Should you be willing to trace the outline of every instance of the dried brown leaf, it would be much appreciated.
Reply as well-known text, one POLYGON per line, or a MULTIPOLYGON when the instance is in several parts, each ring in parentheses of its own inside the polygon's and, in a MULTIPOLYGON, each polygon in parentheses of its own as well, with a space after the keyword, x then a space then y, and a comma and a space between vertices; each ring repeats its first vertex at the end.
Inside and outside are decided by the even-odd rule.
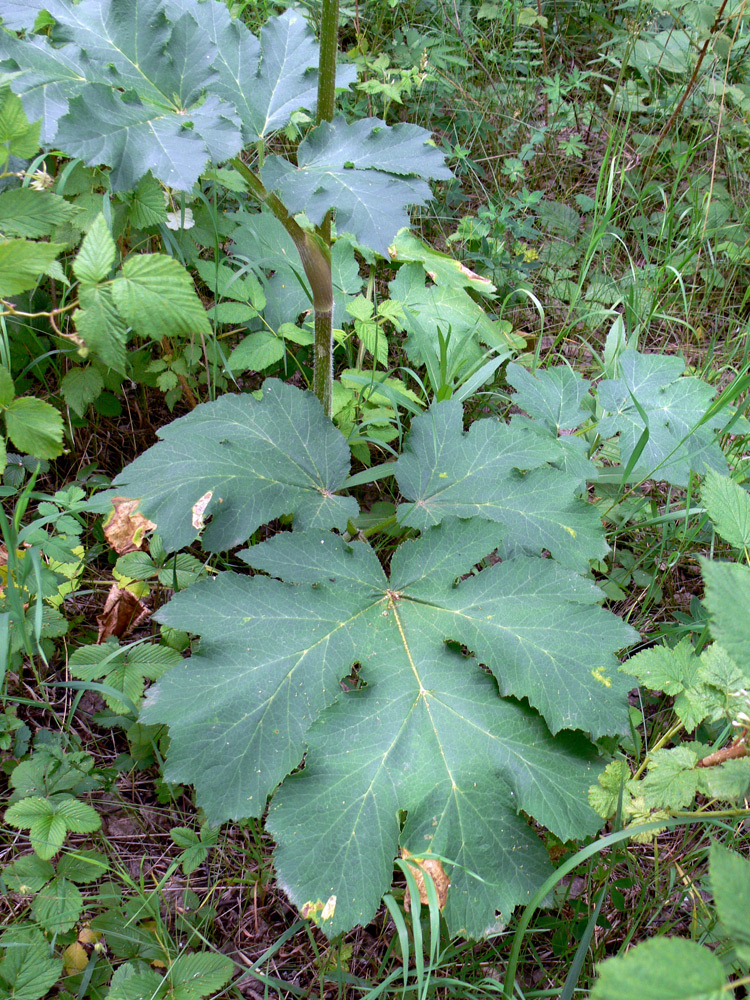
MULTIPOLYGON (((439 909, 443 909, 447 901, 448 890, 450 886, 450 881, 442 866, 442 862, 436 858, 424 857, 414 857, 406 848, 402 848, 401 853, 402 860, 408 860, 410 869, 416 881, 420 903, 425 905, 429 904, 425 879, 425 873, 431 877, 436 891, 439 909)), ((412 903, 410 894, 408 891, 405 898, 405 908, 409 913, 412 903)))
POLYGON ((120 555, 142 548, 145 533, 155 529, 156 525, 137 511, 140 500, 121 497, 115 497, 112 502, 113 510, 104 525, 104 534, 112 548, 120 555))
POLYGON ((144 603, 127 590, 113 584, 109 590, 103 611, 97 618, 99 629, 97 642, 101 643, 112 634, 120 638, 148 617, 151 613, 144 603))

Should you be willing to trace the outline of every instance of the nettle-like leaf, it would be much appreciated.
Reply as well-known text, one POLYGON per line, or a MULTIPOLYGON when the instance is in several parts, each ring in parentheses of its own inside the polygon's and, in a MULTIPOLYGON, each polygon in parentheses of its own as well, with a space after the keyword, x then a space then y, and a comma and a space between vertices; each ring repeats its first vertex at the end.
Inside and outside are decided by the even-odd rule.
POLYGON ((353 498, 334 496, 349 474, 350 456, 345 440, 325 417, 316 398, 271 378, 264 383, 260 401, 251 395, 226 395, 211 403, 203 404, 158 432, 163 440, 135 460, 113 482, 119 494, 141 499, 139 511, 157 524, 167 552, 192 543, 206 520, 211 519, 203 534, 203 545, 211 551, 225 550, 246 541, 259 526, 278 516, 294 514, 296 527, 344 528, 349 518, 356 517, 358 506, 353 498), (195 508, 203 500, 202 510, 195 508))
POLYGON ((676 938, 660 937, 640 943, 625 955, 611 958, 598 967, 599 976, 591 992, 592 1000, 722 1000, 727 994, 726 977, 721 960, 708 949, 695 942, 676 938))
POLYGON ((584 800, 596 755, 585 737, 568 733, 554 737, 537 712, 497 693, 514 694, 540 706, 556 730, 565 725, 602 733, 626 725, 625 688, 615 680, 613 650, 632 640, 632 630, 596 604, 600 595, 591 583, 547 560, 521 555, 455 582, 499 543, 502 526, 452 520, 402 545, 393 556, 389 580, 370 545, 319 532, 283 533, 246 551, 243 556, 252 567, 282 579, 228 573, 179 593, 159 615, 161 622, 202 634, 201 651, 170 672, 148 694, 143 720, 171 725, 168 779, 195 781, 200 803, 212 821, 263 813, 267 797, 307 751, 305 771, 285 783, 273 799, 270 828, 278 842, 277 867, 281 882, 298 905, 336 897, 335 911, 324 925, 330 935, 370 919, 389 884, 399 841, 414 854, 429 850, 457 861, 446 916, 452 931, 477 936, 492 922, 496 908, 505 913, 527 897, 547 869, 546 854, 518 810, 523 809, 563 838, 595 830, 597 823, 584 800), (343 694, 338 682, 357 664, 360 689, 343 694), (479 668, 479 661, 489 666, 496 680, 479 668), (399 830, 399 811, 406 812, 406 825, 399 830), (459 644, 477 655, 461 655, 459 644))
POLYGON ((747 565, 726 563, 701 559, 702 572, 706 587, 705 602, 711 617, 711 632, 715 639, 728 653, 744 673, 750 678, 750 631, 747 626, 750 614, 750 569, 747 565))
POLYGON ((707 512, 718 534, 736 549, 747 549, 750 545, 750 493, 727 476, 721 476, 710 470, 704 479, 701 490, 701 497, 706 507, 707 512))
MULTIPOLYGON (((236 154, 244 144, 263 138, 284 127, 298 108, 314 109, 316 103, 318 44, 302 11, 290 10, 266 23, 259 42, 220 0, 189 3, 163 0, 51 0, 43 5, 56 21, 50 38, 5 36, 0 44, 4 68, 23 71, 13 82, 31 119, 43 118, 42 140, 90 163, 111 165, 113 190, 133 188, 148 171, 171 188, 189 190, 210 161, 218 163, 236 154)), ((15 27, 33 25, 32 9, 25 18, 12 8, 5 23, 15 27)), ((357 77, 354 66, 342 69, 338 82, 345 87, 357 77)))
POLYGON ((619 358, 620 378, 602 381, 598 387, 598 401, 604 412, 597 429, 603 438, 619 434, 621 461, 626 466, 640 441, 646 426, 638 408, 645 413, 648 423, 648 438, 633 471, 638 476, 649 476, 681 486, 688 485, 690 470, 702 473, 709 469, 726 472, 727 466, 715 434, 726 422, 721 413, 709 417, 701 424, 708 411, 715 394, 713 388, 699 378, 684 375, 685 363, 681 358, 654 354, 642 354, 627 348, 619 358))
POLYGON ((422 178, 447 179, 453 175, 445 165, 443 154, 428 142, 431 134, 417 125, 403 123, 390 127, 376 117, 348 123, 338 115, 332 122, 325 122, 309 132, 297 149, 297 167, 280 156, 269 156, 262 171, 263 183, 278 192, 291 212, 305 212, 313 223, 320 225, 330 209, 335 208, 338 231, 352 233, 358 241, 385 255, 390 241, 401 228, 410 224, 406 206, 425 204, 431 197, 430 188, 422 178))
POLYGON ((514 427, 489 418, 475 421, 468 432, 464 432, 462 408, 458 402, 451 400, 435 404, 428 412, 414 418, 410 434, 394 469, 402 495, 409 501, 398 508, 400 523, 419 529, 441 522, 446 516, 479 517, 506 524, 508 541, 515 547, 535 552, 546 548, 561 564, 586 571, 590 559, 604 557, 607 547, 599 517, 592 506, 574 496, 580 478, 546 464, 563 459, 563 448, 552 435, 539 435, 523 425, 514 427))

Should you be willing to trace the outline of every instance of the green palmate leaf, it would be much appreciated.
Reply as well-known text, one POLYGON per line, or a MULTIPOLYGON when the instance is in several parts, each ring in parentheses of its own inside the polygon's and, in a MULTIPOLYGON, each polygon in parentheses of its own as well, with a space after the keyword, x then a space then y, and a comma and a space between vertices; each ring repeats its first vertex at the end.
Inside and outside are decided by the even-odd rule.
POLYGON ((89 406, 100 394, 104 388, 104 382, 99 370, 90 366, 73 368, 65 375, 60 384, 60 391, 68 406, 76 412, 80 417, 84 416, 89 406))
POLYGON ((69 221, 77 215, 79 210, 63 198, 48 191, 37 191, 31 188, 17 188, 0 193, 0 233, 6 236, 15 236, 33 239, 51 235, 55 227, 69 221))
POLYGON ((223 161, 238 152, 242 143, 236 112, 210 89, 218 75, 210 68, 217 51, 189 10, 170 23, 161 0, 85 0, 76 4, 66 0, 49 0, 55 24, 52 41, 10 38, 2 40, 8 68, 24 69, 17 86, 30 116, 45 116, 44 138, 90 164, 107 164, 113 168, 111 179, 114 190, 134 187, 150 168, 155 177, 172 187, 190 190, 209 160, 223 161))
POLYGON ((263 309, 265 305, 265 298, 259 281, 252 272, 242 273, 233 269, 225 263, 203 260, 197 262, 196 268, 205 284, 218 296, 234 300, 239 303, 249 303, 257 310, 263 309))
POLYGON ((127 328, 113 300, 111 285, 106 284, 99 286, 80 286, 79 299, 82 309, 74 311, 72 318, 87 350, 96 354, 106 365, 123 374, 126 370, 126 358, 127 328))
POLYGON ((305 771, 275 794, 271 828, 279 843, 278 875, 297 905, 337 897, 335 912, 325 927, 332 934, 370 918, 389 883, 399 838, 398 810, 409 814, 401 842, 413 853, 428 849, 456 860, 447 918, 452 931, 480 935, 498 908, 506 913, 529 893, 547 867, 543 850, 517 811, 521 808, 563 836, 597 825, 585 801, 594 758, 585 739, 569 734, 553 737, 535 711, 500 697, 494 680, 479 669, 477 659, 491 668, 504 692, 556 700, 551 712, 571 725, 598 730, 625 725, 624 698, 592 676, 592 661, 603 676, 615 662, 607 649, 629 640, 629 630, 595 605, 595 587, 543 559, 518 557, 453 585, 496 545, 502 528, 484 523, 453 521, 401 546, 393 557, 389 581, 369 545, 315 532, 281 534, 243 554, 251 565, 289 581, 225 574, 180 593, 158 616, 165 624, 201 633, 201 652, 168 673, 148 695, 143 720, 171 725, 168 780, 195 782, 200 803, 212 821, 263 813, 267 797, 307 751, 305 771), (364 689, 343 696, 338 683, 357 662, 364 689), (447 639, 476 651, 477 660, 445 645, 447 639))
POLYGON ((713 842, 710 849, 709 866, 711 885, 718 916, 725 930, 734 944, 739 960, 750 965, 750 926, 747 919, 750 912, 750 862, 735 852, 726 849, 717 842, 713 842))
POLYGON ((633 471, 640 476, 652 476, 682 486, 687 485, 691 469, 700 473, 710 469, 726 473, 727 466, 714 432, 724 424, 725 417, 714 415, 699 427, 698 423, 706 415, 714 396, 714 390, 699 378, 682 376, 686 365, 681 358, 651 354, 645 355, 628 348, 619 357, 621 378, 601 382, 598 387, 598 400, 605 413, 598 426, 599 434, 606 438, 619 433, 621 460, 624 465, 628 463, 643 434, 645 425, 633 398, 648 417, 648 439, 633 471))
POLYGON ((40 1000, 44 997, 48 996, 48 992, 62 975, 63 967, 61 960, 51 956, 49 943, 39 930, 27 926, 11 928, 5 931, 0 938, 0 948, 4 949, 5 954, 0 964, 0 986, 4 986, 7 991, 4 995, 10 1000, 40 1000))
POLYGON ((718 534, 731 545, 740 549, 746 549, 750 544, 750 496, 747 491, 727 477, 719 475, 709 469, 702 486, 701 495, 710 518, 718 534))
POLYGON ((591 1000, 725 1000, 727 994, 725 990, 726 975, 720 959, 707 949, 694 942, 673 938, 659 938, 640 943, 624 956, 609 959, 598 967, 599 977, 591 992, 591 1000))
MULTIPOLYGON (((114 189, 132 188, 150 169, 155 177, 173 188, 189 190, 210 160, 218 163, 236 154, 243 144, 254 142, 287 125, 293 112, 302 107, 312 110, 316 104, 318 44, 302 12, 292 9, 266 23, 259 42, 239 19, 232 19, 226 6, 218 2, 186 3, 167 0, 49 0, 55 24, 51 42, 35 37, 3 39, 0 48, 7 69, 25 71, 14 83, 30 115, 45 118, 43 138, 90 162, 111 165, 114 189)), ((346 86, 357 77, 353 65, 339 72, 339 86, 346 86)))
MULTIPOLYGON (((301 109, 314 110, 317 100, 318 43, 304 14, 299 8, 290 8, 278 17, 268 19, 260 34, 260 42, 247 30, 240 20, 233 20, 215 4, 204 3, 191 8, 191 13, 218 50, 212 64, 218 78, 210 90, 236 109, 242 125, 243 140, 247 144, 268 136, 287 125, 294 111, 301 109)), ((337 74, 337 86, 345 87, 356 80, 355 66, 341 66, 337 74)), ((184 4, 171 1, 168 6, 173 16, 179 16, 184 9, 184 4)))
POLYGON ((135 96, 126 104, 105 84, 91 84, 84 93, 70 100, 69 112, 59 123, 55 139, 71 156, 78 156, 91 166, 103 164, 113 167, 110 178, 113 191, 127 190, 135 186, 148 170, 173 189, 189 191, 208 162, 225 160, 240 150, 239 133, 230 116, 232 112, 217 99, 210 97, 186 115, 170 108, 165 110, 143 103, 135 96))
POLYGON ((106 280, 109 276, 115 261, 117 248, 104 216, 100 213, 95 219, 83 240, 78 253, 73 263, 73 271, 77 279, 83 284, 95 284, 106 280))
POLYGON ((585 399, 590 398, 589 390, 590 384, 571 368, 563 366, 537 371, 533 375, 519 365, 512 363, 507 366, 506 375, 509 382, 516 390, 513 400, 514 404, 555 433, 576 428, 585 422, 591 413, 581 405, 585 399))
MULTIPOLYGON (((24 110, 30 121, 41 120, 40 140, 44 144, 50 144, 54 138, 59 120, 67 111, 68 97, 77 94, 87 83, 87 71, 80 51, 77 47, 69 45, 62 48, 53 48, 46 37, 33 35, 21 40, 4 33, 0 38, 0 57, 3 69, 20 72, 13 82, 14 88, 22 97, 24 110)), ((38 144, 31 155, 38 150, 38 144)))
POLYGON ((725 563, 703 559, 701 563, 706 589, 705 602, 711 617, 711 630, 715 639, 729 654, 746 676, 750 677, 750 630, 746 627, 750 617, 750 568, 744 565, 725 563))
POLYGON ((203 535, 203 544, 211 551, 228 549, 247 540, 258 526, 284 514, 295 514, 295 527, 344 528, 349 518, 357 517, 358 507, 354 499, 334 496, 349 476, 350 456, 345 440, 325 417, 316 398, 273 379, 265 381, 261 401, 250 395, 229 395, 199 407, 160 431, 163 440, 127 467, 114 483, 119 493, 141 499, 140 511, 156 524, 168 552, 192 543, 205 520, 211 519, 203 535), (201 516, 193 509, 209 493, 210 498, 201 516))
POLYGON ((4 26, 15 31, 33 28, 37 17, 41 11, 45 10, 47 5, 43 0, 3 0, 1 15, 4 26))
POLYGON ((4 166, 10 156, 26 159, 32 158, 38 150, 40 141, 40 123, 29 124, 19 98, 6 87, 0 90, 0 166, 4 166))
POLYGON ((563 451, 553 436, 543 437, 522 426, 516 427, 490 419, 475 420, 467 434, 463 430, 463 416, 460 404, 452 400, 434 404, 428 412, 415 418, 403 452, 393 467, 402 495, 410 501, 398 507, 399 522, 419 529, 441 522, 445 516, 480 517, 507 525, 507 538, 514 546, 534 552, 546 549, 563 564, 578 569, 588 569, 588 560, 606 555, 607 547, 599 518, 594 508, 575 496, 579 479, 561 470, 545 467, 545 463, 559 459, 563 451))
POLYGON ((63 427, 61 415, 55 408, 45 401, 30 397, 15 398, 4 410, 5 423, 8 436, 18 450, 41 459, 50 459, 58 457, 63 451, 62 439, 63 427))
POLYGON ((83 898, 81 892, 74 883, 64 878, 56 877, 36 895, 32 905, 32 913, 38 924, 46 931, 53 934, 64 933, 75 925, 83 909, 83 898))
MULTIPOLYGON (((178 652, 166 646, 142 644, 118 651, 116 644, 106 643, 99 645, 87 645, 75 650, 70 659, 71 675, 82 680, 100 680, 110 688, 122 692, 131 703, 138 705, 143 694, 145 679, 157 680, 171 667, 179 663, 181 658, 178 652)), ((112 711, 126 715, 132 709, 112 695, 105 694, 105 701, 112 711)))
POLYGON ((304 212, 318 226, 331 208, 335 208, 337 227, 340 232, 352 232, 359 242, 385 255, 390 241, 401 228, 409 224, 406 206, 426 203, 432 196, 429 187, 422 178, 449 179, 452 175, 445 165, 442 153, 428 143, 429 133, 417 125, 401 124, 391 127, 375 117, 348 124, 341 116, 331 122, 324 122, 306 136, 297 151, 297 168, 279 156, 268 157, 262 172, 264 183, 278 192, 292 212, 304 212))
POLYGON ((158 341, 163 337, 198 333, 211 334, 211 328, 207 315, 196 292, 190 275, 176 259, 160 254, 140 254, 131 257, 124 263, 121 276, 112 281, 112 296, 115 304, 126 321, 140 334, 158 341))
MULTIPOLYGON (((239 212, 232 216, 239 224, 233 235, 235 253, 250 261, 264 284, 265 293, 264 321, 277 333, 281 325, 295 320, 299 314, 310 311, 312 307, 312 294, 294 243, 279 221, 267 212, 239 212)), ((362 284, 351 244, 344 239, 337 239, 331 251, 332 280, 334 293, 334 324, 340 326, 346 317, 346 306, 351 297, 359 292, 362 284)))
POLYGON ((34 288, 40 279, 46 274, 57 257, 65 248, 65 244, 29 242, 23 239, 12 239, 8 240, 0 240, 0 297, 11 297, 34 288))
MULTIPOLYGON (((252 57, 250 50, 255 47, 255 72, 251 64, 238 72, 239 81, 231 78, 231 72, 226 72, 227 58, 222 51, 224 66, 218 63, 220 84, 217 92, 237 107, 243 123, 243 137, 246 142, 253 142, 287 125, 293 112, 301 108, 313 109, 317 101, 317 81, 318 47, 315 36, 301 10, 289 9, 280 17, 270 19, 261 31, 260 46, 253 37, 252 43, 247 40, 247 34, 243 34, 244 50, 243 55, 252 57), (222 95, 222 84, 226 89, 222 95)), ((235 59, 241 50, 235 49, 231 52, 235 59)), ((239 69, 235 61, 233 69, 239 69)))

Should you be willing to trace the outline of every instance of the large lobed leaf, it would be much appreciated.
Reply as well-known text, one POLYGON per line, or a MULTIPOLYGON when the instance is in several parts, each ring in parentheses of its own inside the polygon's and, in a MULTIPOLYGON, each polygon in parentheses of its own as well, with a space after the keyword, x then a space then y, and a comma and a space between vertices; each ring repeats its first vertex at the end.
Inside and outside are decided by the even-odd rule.
POLYGON ((246 541, 259 526, 279 516, 294 514, 296 527, 342 528, 359 511, 355 500, 334 495, 348 477, 350 458, 345 440, 326 418, 316 398, 271 378, 264 383, 260 401, 249 394, 223 396, 214 402, 203 404, 159 431, 162 440, 134 461, 113 481, 118 492, 141 500, 139 511, 156 523, 167 551, 172 551, 191 543, 200 532, 200 516, 193 507, 211 493, 201 516, 211 519, 203 535, 203 545, 212 551, 225 550, 246 541))
POLYGON ((498 525, 451 520, 396 550, 387 579, 370 545, 319 532, 283 533, 243 554, 247 563, 282 579, 225 574, 180 593, 158 617, 167 624, 202 634, 201 652, 170 672, 149 693, 143 720, 171 725, 168 778, 195 782, 200 803, 212 821, 263 813, 267 797, 308 752, 304 772, 285 782, 273 800, 270 827, 278 842, 277 867, 283 885, 297 905, 337 897, 336 909, 324 929, 332 934, 370 918, 388 885, 399 841, 413 853, 430 850, 456 861, 446 916, 451 930, 479 936, 495 917, 527 898, 547 869, 547 855, 519 811, 524 810, 563 838, 595 830, 597 822, 585 801, 596 753, 583 736, 567 733, 555 737, 534 709, 499 696, 498 689, 540 706, 554 730, 564 725, 600 733, 626 726, 625 684, 617 679, 613 651, 633 640, 632 630, 595 604, 600 595, 592 584, 544 559, 520 556, 455 582, 498 544, 504 530, 498 525), (357 664, 362 689, 343 694, 338 682, 357 664), (488 665, 496 679, 480 670, 477 660, 488 665), (400 810, 407 813, 406 826, 399 832, 400 810), (458 643, 477 654, 462 656, 458 643))
MULTIPOLYGON (((6 69, 22 71, 12 86, 21 94, 30 119, 43 118, 42 140, 90 163, 111 165, 113 189, 132 189, 147 171, 172 188, 189 190, 210 161, 221 162, 236 154, 245 145, 284 127, 298 108, 314 109, 316 103, 318 43, 302 11, 291 9, 266 23, 259 42, 239 20, 234 20, 222 0, 80 0, 47 0, 42 6, 55 18, 51 38, 2 36, 0 51, 6 69)), ((6 26, 31 28, 40 6, 32 2, 25 13, 15 4, 1 10, 6 26)), ((357 76, 354 67, 345 67, 339 75, 339 84, 346 87, 357 76)))
POLYGON ((608 551, 601 524, 594 507, 575 496, 579 478, 547 464, 564 460, 564 448, 552 435, 538 434, 525 425, 507 425, 492 419, 475 420, 468 432, 463 431, 463 412, 459 403, 452 400, 434 404, 429 411, 414 418, 408 439, 394 470, 402 494, 409 502, 398 507, 399 522, 421 530, 450 516, 467 517, 475 516, 502 523, 508 528, 507 538, 513 546, 536 553, 545 548, 564 565, 586 571, 590 559, 603 557, 608 551))
POLYGON ((402 123, 391 127, 375 117, 348 124, 341 115, 330 122, 324 122, 310 132, 298 147, 296 167, 280 156, 268 157, 262 172, 264 184, 278 192, 291 212, 305 212, 313 223, 320 225, 329 211, 335 207, 338 232, 351 232, 358 241, 385 255, 390 241, 401 228, 410 224, 406 206, 423 204, 431 198, 430 188, 421 178, 447 179, 452 176, 440 151, 428 142, 431 134, 417 125, 402 123))
POLYGON ((648 437, 633 471, 638 475, 666 481, 681 486, 687 486, 691 469, 701 474, 710 469, 726 473, 727 466, 716 436, 716 430, 723 426, 726 418, 718 414, 706 417, 715 393, 711 386, 696 377, 684 376, 685 364, 681 358, 654 354, 642 354, 628 348, 619 358, 620 378, 601 382, 598 387, 598 399, 604 413, 597 430, 605 438, 619 433, 621 460, 623 465, 628 464, 647 427, 648 437), (639 407, 647 419, 645 423, 639 407))

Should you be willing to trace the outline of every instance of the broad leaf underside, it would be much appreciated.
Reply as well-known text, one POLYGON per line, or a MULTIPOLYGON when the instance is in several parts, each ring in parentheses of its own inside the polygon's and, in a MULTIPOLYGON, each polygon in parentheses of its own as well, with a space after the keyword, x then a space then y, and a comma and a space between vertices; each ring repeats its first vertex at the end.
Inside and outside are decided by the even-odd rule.
POLYGON ((563 837, 594 831, 597 821, 585 803, 595 754, 585 737, 568 733, 554 737, 535 710, 500 696, 498 690, 541 704, 552 725, 611 731, 624 726, 625 682, 618 679, 613 651, 632 640, 631 630, 593 603, 599 595, 591 584, 543 559, 520 556, 454 583, 500 541, 501 526, 451 520, 396 550, 388 581, 372 548, 327 533, 285 533, 244 553, 249 564, 285 580, 224 574, 177 595, 158 617, 169 625, 202 634, 201 652, 170 672, 149 694, 143 720, 170 724, 172 740, 168 768, 169 779, 194 781, 202 807, 213 820, 262 814, 268 796, 307 753, 304 772, 285 783, 274 797, 270 825, 279 845, 277 864, 281 881, 297 904, 337 896, 337 908, 325 930, 332 934, 370 918, 388 886, 399 839, 413 854, 430 848, 457 861, 447 916, 452 930, 478 935, 492 922, 496 908, 506 913, 535 887, 546 866, 545 854, 519 808, 563 837), (343 693, 339 683, 357 663, 363 689, 343 693), (407 812, 406 827, 399 833, 399 811, 407 812), (477 660, 489 666, 495 679, 480 669, 477 660), (461 655, 459 644, 477 655, 461 655))

